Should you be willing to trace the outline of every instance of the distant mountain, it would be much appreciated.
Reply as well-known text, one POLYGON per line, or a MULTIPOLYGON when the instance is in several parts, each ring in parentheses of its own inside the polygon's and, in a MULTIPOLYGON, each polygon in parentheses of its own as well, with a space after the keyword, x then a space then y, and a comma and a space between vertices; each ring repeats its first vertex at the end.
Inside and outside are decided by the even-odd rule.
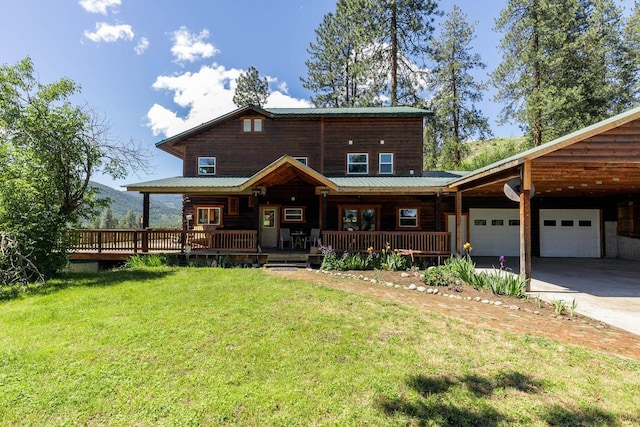
MULTIPOLYGON (((170 194, 152 194, 150 197, 150 227, 169 227, 182 228, 182 196, 170 194)), ((109 198, 111 201, 110 207, 114 215, 119 219, 125 215, 130 210, 134 211, 137 216, 142 216, 143 202, 143 198, 142 194, 135 192, 120 191, 108 186, 92 181, 90 185, 99 191, 98 198, 103 199, 109 198)))

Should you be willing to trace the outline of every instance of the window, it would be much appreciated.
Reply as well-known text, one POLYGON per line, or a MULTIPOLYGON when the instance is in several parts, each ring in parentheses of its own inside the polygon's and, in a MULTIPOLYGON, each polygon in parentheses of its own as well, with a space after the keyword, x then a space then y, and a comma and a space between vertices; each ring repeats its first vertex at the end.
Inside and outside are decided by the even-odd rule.
POLYGON ((347 174, 368 174, 368 153, 348 153, 347 156, 347 174))
POLYGON ((504 224, 504 220, 500 219, 493 219, 495 220, 491 220, 491 225, 494 226, 503 226, 504 224))
POLYGON ((197 225, 222 225, 222 206, 214 206, 210 207, 197 207, 197 225))
POLYGON ((475 219, 474 221, 474 225, 477 226, 485 226, 487 225, 487 221, 484 219, 475 219))
POLYGON ((290 208, 283 208, 283 222, 304 222, 304 207, 292 207, 290 208))
POLYGON ((347 231, 374 231, 378 230, 379 206, 344 206, 346 207, 339 207, 342 214, 341 221, 341 229, 347 231))
POLYGON ((556 221, 554 220, 544 220, 543 222, 543 226, 548 227, 555 227, 556 225, 556 221))
POLYGON ((198 175, 216 175, 216 157, 198 157, 198 175))
POLYGON ((379 174, 393 174, 393 153, 379 153, 379 174))
POLYGON ((405 228, 415 228, 419 227, 419 210, 415 208, 400 208, 398 218, 398 226, 405 228))
POLYGON ((293 159, 298 161, 303 164, 303 165, 308 166, 308 158, 306 157, 295 157, 294 155, 293 159))
POLYGON ((509 226, 520 226, 520 220, 509 220, 509 223, 508 221, 509 226))
POLYGON ((572 220, 561 220, 561 226, 564 227, 573 227, 574 225, 574 221, 572 220))
POLYGON ((263 128, 263 119, 259 118, 245 118, 242 120, 243 132, 262 132, 263 128))
POLYGON ((579 227, 590 227, 592 226, 592 222, 589 220, 579 220, 579 227))

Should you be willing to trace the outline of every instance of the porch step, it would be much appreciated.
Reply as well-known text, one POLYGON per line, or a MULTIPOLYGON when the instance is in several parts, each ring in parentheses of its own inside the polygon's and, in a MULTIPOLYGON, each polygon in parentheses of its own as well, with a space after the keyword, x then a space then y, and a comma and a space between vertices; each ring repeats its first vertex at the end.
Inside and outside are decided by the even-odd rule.
POLYGON ((263 265, 264 268, 281 269, 290 269, 307 268, 307 264, 306 263, 294 262, 269 262, 263 265))

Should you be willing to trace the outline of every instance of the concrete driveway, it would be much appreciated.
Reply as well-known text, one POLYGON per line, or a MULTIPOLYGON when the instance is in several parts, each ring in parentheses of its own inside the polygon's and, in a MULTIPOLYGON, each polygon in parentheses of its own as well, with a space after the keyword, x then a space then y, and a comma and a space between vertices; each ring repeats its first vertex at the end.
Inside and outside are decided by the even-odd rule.
MULTIPOLYGON (((640 261, 631 261, 615 259, 554 258, 533 258, 532 269, 531 296, 538 296, 545 301, 564 300, 569 307, 574 299, 577 303, 576 312, 640 336, 640 261)), ((478 268, 498 266, 497 259, 481 258, 476 261, 478 268)), ((515 272, 519 272, 518 260, 515 256, 507 260, 507 265, 515 272)))

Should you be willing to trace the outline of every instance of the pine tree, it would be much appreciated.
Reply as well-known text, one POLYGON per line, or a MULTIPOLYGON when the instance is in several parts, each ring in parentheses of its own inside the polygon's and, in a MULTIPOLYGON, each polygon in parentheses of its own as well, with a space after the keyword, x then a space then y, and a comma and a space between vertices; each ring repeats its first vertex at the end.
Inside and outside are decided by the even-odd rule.
POLYGON ((517 121, 528 134, 534 146, 571 132, 605 118, 628 107, 632 103, 633 96, 629 83, 629 76, 634 73, 628 65, 629 53, 622 40, 623 29, 620 11, 612 0, 567 0, 563 2, 552 0, 510 0, 496 22, 496 29, 505 33, 499 47, 503 54, 503 61, 493 73, 493 83, 498 89, 496 100, 506 102, 501 117, 502 121, 517 121))
POLYGON ((463 143, 471 137, 485 138, 491 135, 488 120, 475 105, 483 99, 483 93, 487 88, 487 84, 475 81, 471 73, 474 69, 482 69, 486 67, 479 54, 472 52, 471 44, 474 38, 474 25, 466 22, 466 16, 456 4, 447 15, 447 20, 442 24, 440 37, 432 40, 430 56, 435 65, 431 68, 430 88, 435 92, 428 105, 434 113, 430 120, 428 128, 431 134, 426 142, 434 146, 430 150, 432 160, 430 166, 434 166, 435 157, 439 159, 438 163, 443 167, 459 167, 465 150, 463 143))
POLYGON ((374 0, 366 11, 373 30, 380 34, 377 46, 382 65, 388 73, 389 79, 389 97, 391 105, 418 105, 420 101, 420 92, 424 87, 426 76, 426 70, 420 68, 424 63, 429 50, 427 42, 434 30, 433 23, 434 17, 438 15, 437 2, 433 0, 374 0))
POLYGON ((100 227, 98 228, 105 229, 115 229, 118 225, 118 221, 111 209, 108 207, 104 209, 100 218, 100 227))
POLYGON ((624 40, 624 44, 626 48, 625 55, 625 69, 622 79, 627 82, 631 99, 634 104, 640 102, 640 2, 636 2, 631 15, 626 22, 623 34, 624 40))
POLYGON ((311 57, 305 63, 307 67, 307 77, 301 79, 304 87, 314 92, 311 100, 317 107, 338 107, 375 106, 381 104, 380 95, 385 86, 384 76, 379 70, 372 47, 377 36, 361 18, 362 12, 367 0, 339 0, 336 7, 336 12, 326 14, 316 31, 316 40, 307 50, 311 57))
POLYGON ((140 221, 139 223, 138 217, 133 210, 128 210, 128 212, 120 219, 119 226, 120 228, 133 229, 138 228, 140 225, 140 221))
POLYGON ((233 99, 234 104, 239 107, 250 105, 261 107, 265 105, 269 94, 269 85, 266 77, 261 78, 256 67, 250 66, 248 70, 240 75, 236 80, 236 87, 233 99))

